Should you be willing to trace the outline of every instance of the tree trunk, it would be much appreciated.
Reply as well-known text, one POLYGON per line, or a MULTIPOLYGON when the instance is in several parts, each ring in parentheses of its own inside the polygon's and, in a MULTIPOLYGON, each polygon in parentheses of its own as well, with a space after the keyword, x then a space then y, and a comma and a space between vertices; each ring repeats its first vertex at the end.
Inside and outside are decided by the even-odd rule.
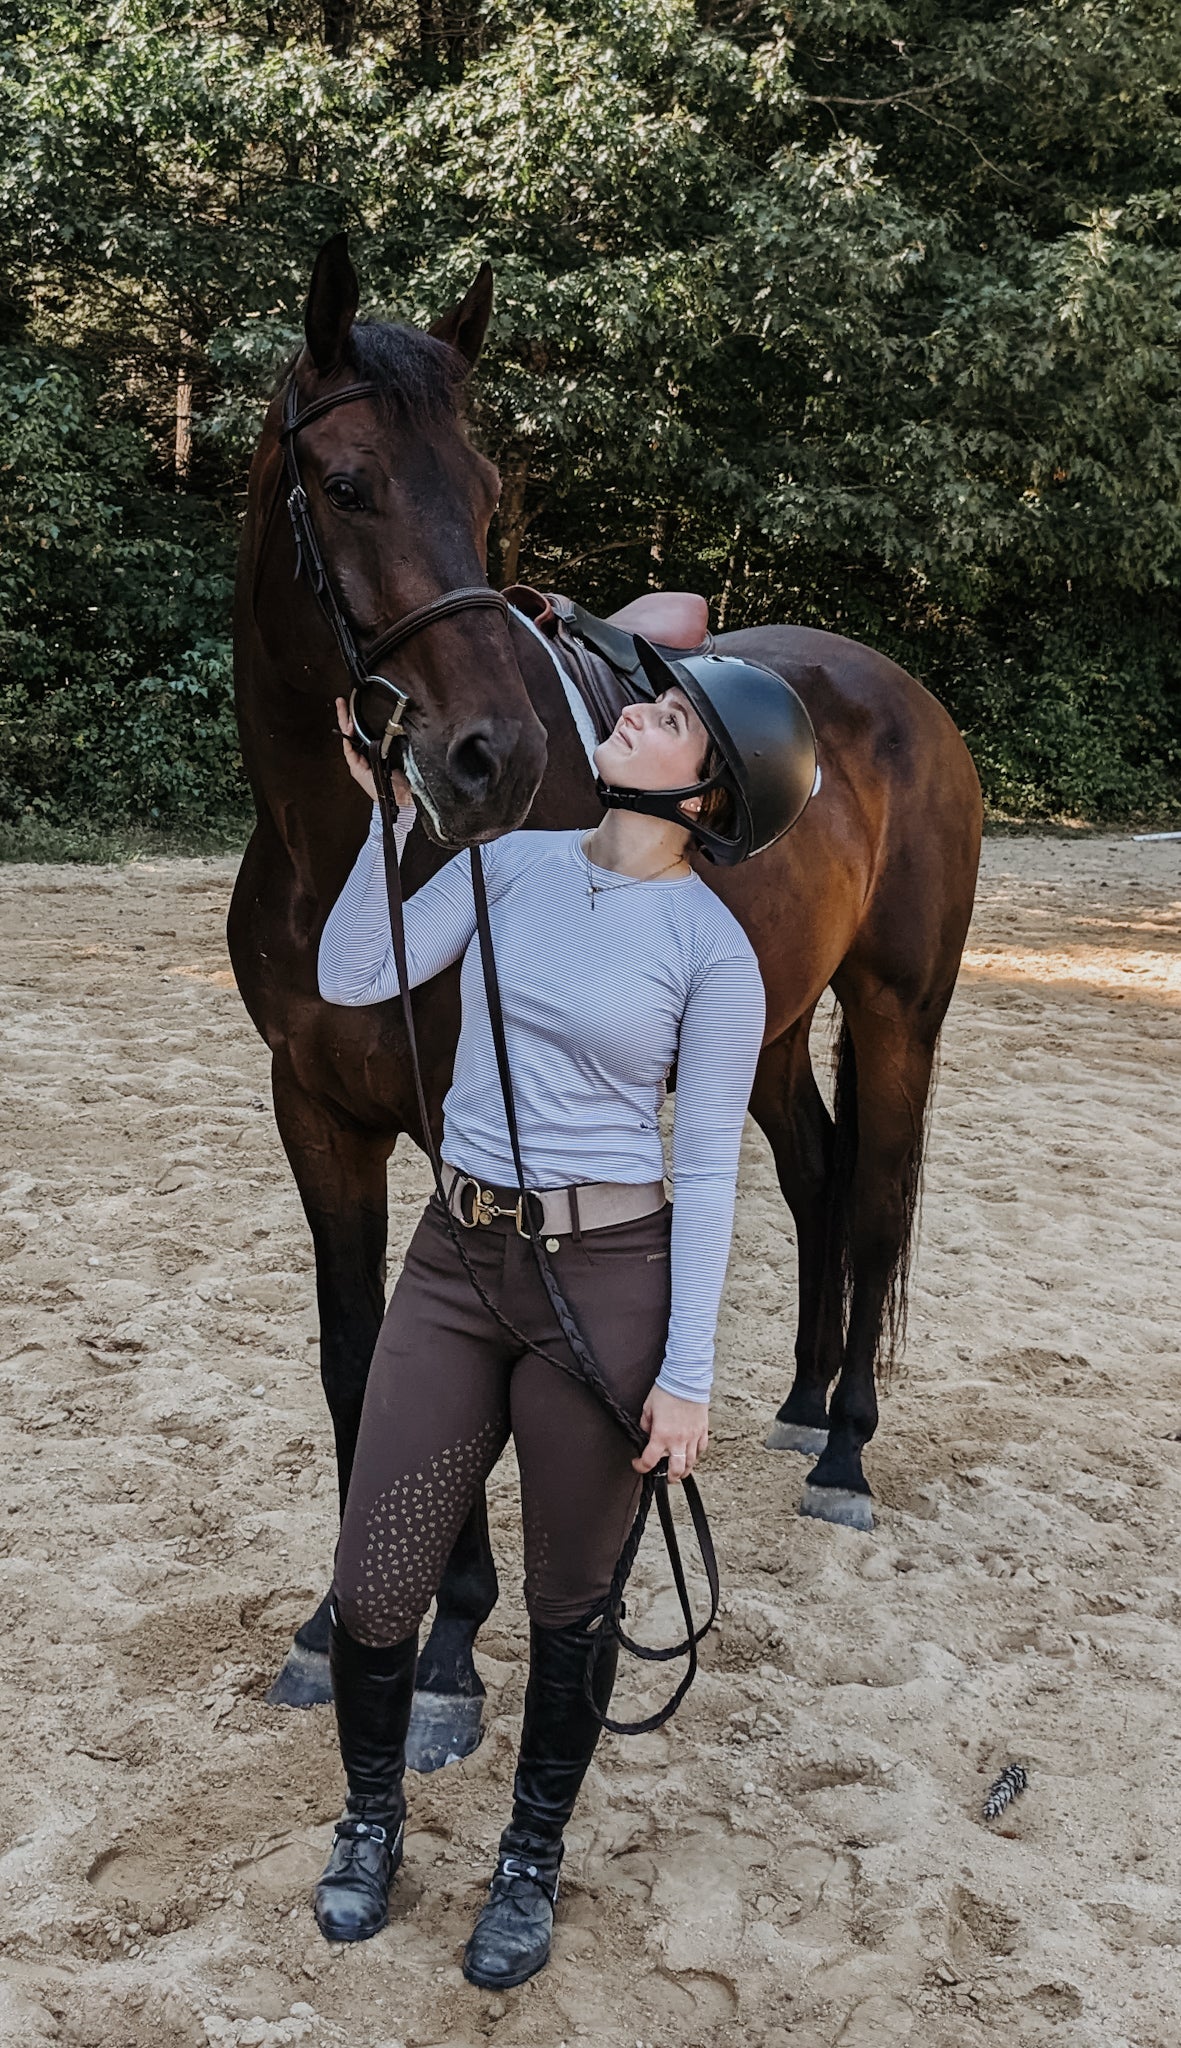
POLYGON ((500 547, 502 583, 507 586, 517 582, 521 546, 531 520, 524 513, 528 474, 527 463, 521 462, 504 474, 498 516, 498 535, 500 547))
POLYGON ((664 565, 669 536, 670 520, 667 512, 661 512, 656 517, 653 524, 651 542, 649 553, 651 565, 648 577, 648 588, 653 589, 664 588, 664 565))
POLYGON ((190 336, 181 333, 181 348, 185 351, 177 368, 176 386, 174 464, 177 488, 183 488, 188 481, 191 465, 193 401, 193 382, 190 356, 188 352, 192 346, 190 336))
POLYGON ((466 0, 440 0, 445 63, 450 82, 457 84, 462 82, 465 67, 467 36, 469 24, 466 0))
POLYGON ((434 0, 418 0, 418 13, 420 54, 423 62, 434 62, 438 60, 440 36, 436 15, 434 0))
POLYGON ((726 577, 718 606, 717 621, 717 629, 719 633, 725 630, 727 612, 733 592, 739 560, 739 543, 742 525, 738 524, 734 530, 726 577))
POLYGON ((356 0, 323 0, 323 42, 333 55, 340 59, 348 56, 356 26, 356 0))

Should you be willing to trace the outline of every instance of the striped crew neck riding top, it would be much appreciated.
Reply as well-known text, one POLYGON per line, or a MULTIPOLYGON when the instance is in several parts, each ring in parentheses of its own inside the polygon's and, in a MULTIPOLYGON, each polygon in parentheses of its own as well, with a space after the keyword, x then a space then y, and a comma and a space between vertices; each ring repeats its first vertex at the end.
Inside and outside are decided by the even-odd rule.
MULTIPOLYGON (((765 997, 754 951, 735 918, 698 876, 631 882, 587 862, 580 833, 521 830, 482 847, 526 1185, 537 1190, 591 1182, 652 1183, 666 1172, 657 1114, 673 1062, 677 1069, 672 1155, 671 1315, 659 1386, 671 1394, 703 1402, 711 1386, 716 1321, 730 1248, 740 1139, 764 1027, 765 997)), ((485 994, 467 854, 449 862, 405 903, 407 959, 412 989, 461 959, 462 1018, 452 1084, 444 1103, 444 1156, 460 1170, 497 1185, 516 1184, 485 994)), ((375 808, 370 832, 324 930, 319 951, 319 987, 326 1001, 352 1006, 381 1002, 399 994, 389 926, 379 811, 375 808)))

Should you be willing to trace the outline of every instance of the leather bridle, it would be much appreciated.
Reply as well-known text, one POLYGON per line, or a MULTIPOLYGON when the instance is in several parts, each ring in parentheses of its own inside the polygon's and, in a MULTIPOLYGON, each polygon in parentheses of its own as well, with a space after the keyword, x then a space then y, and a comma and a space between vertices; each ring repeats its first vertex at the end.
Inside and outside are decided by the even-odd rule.
POLYGON ((334 636, 350 680, 350 710, 356 723, 356 700, 359 690, 376 690, 393 705, 381 733, 363 732, 366 741, 378 741, 384 759, 395 739, 403 737, 408 693, 388 678, 375 672, 379 663, 428 626, 470 608, 495 609, 507 618, 508 603, 501 593, 486 585, 455 588, 417 607, 393 624, 362 654, 354 629, 334 590, 318 540, 308 498, 300 473, 295 439, 302 430, 340 405, 381 396, 378 385, 360 381, 313 400, 301 410, 294 372, 284 391, 280 436, 287 482, 287 505, 296 547, 296 580, 304 573, 334 636))

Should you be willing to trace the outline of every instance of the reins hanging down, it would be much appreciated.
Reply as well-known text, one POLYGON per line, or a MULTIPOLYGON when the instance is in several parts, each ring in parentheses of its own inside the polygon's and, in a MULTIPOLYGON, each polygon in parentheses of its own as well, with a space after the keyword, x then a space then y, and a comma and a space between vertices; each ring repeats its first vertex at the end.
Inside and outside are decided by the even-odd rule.
MULTIPOLYGON (((482 1304, 505 1331, 546 1362, 590 1388, 636 1450, 644 1450, 647 1440, 636 1419, 615 1399, 556 1280, 542 1244, 524 1178, 480 847, 469 849, 478 934, 492 1032, 523 1219, 545 1292, 571 1353, 570 1361, 542 1349, 494 1305, 470 1262, 445 1194, 439 1157, 430 1126, 410 996, 401 884, 394 831, 395 813, 388 762, 378 741, 367 747, 383 820, 383 851, 393 949, 423 1138, 445 1221, 467 1276, 482 1304)), ((637 1513, 613 1575, 601 1626, 635 1656, 657 1663, 687 1657, 687 1668, 668 1703, 651 1715, 635 1723, 619 1722, 599 1713, 592 1696, 592 1675, 600 1638, 597 1632, 584 1679, 584 1693, 605 1728, 620 1734, 643 1734, 662 1726, 681 1704, 698 1670, 698 1644, 715 1622, 720 1594, 716 1557, 700 1493, 691 1474, 682 1483, 710 1592, 710 1612, 703 1626, 695 1627, 669 1496, 666 1459, 643 1477, 637 1513), (653 1501, 655 1500, 686 1631, 684 1641, 664 1650, 636 1644, 623 1630, 624 1594, 653 1501)))

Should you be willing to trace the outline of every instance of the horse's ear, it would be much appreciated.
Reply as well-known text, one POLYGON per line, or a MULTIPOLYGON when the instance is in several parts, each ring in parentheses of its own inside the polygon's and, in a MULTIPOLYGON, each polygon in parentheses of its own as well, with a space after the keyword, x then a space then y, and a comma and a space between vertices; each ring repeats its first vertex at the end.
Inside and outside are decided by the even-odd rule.
POLYGON ((359 283, 348 253, 348 234, 339 233, 323 244, 318 253, 312 276, 305 312, 305 336, 308 349, 318 372, 325 376, 339 367, 346 355, 348 336, 359 305, 359 283))
POLYGON ((493 273, 491 265, 485 261, 481 265, 475 280, 464 297, 439 318, 429 329, 430 334, 452 346, 474 366, 482 348, 492 308, 493 288, 493 273))

